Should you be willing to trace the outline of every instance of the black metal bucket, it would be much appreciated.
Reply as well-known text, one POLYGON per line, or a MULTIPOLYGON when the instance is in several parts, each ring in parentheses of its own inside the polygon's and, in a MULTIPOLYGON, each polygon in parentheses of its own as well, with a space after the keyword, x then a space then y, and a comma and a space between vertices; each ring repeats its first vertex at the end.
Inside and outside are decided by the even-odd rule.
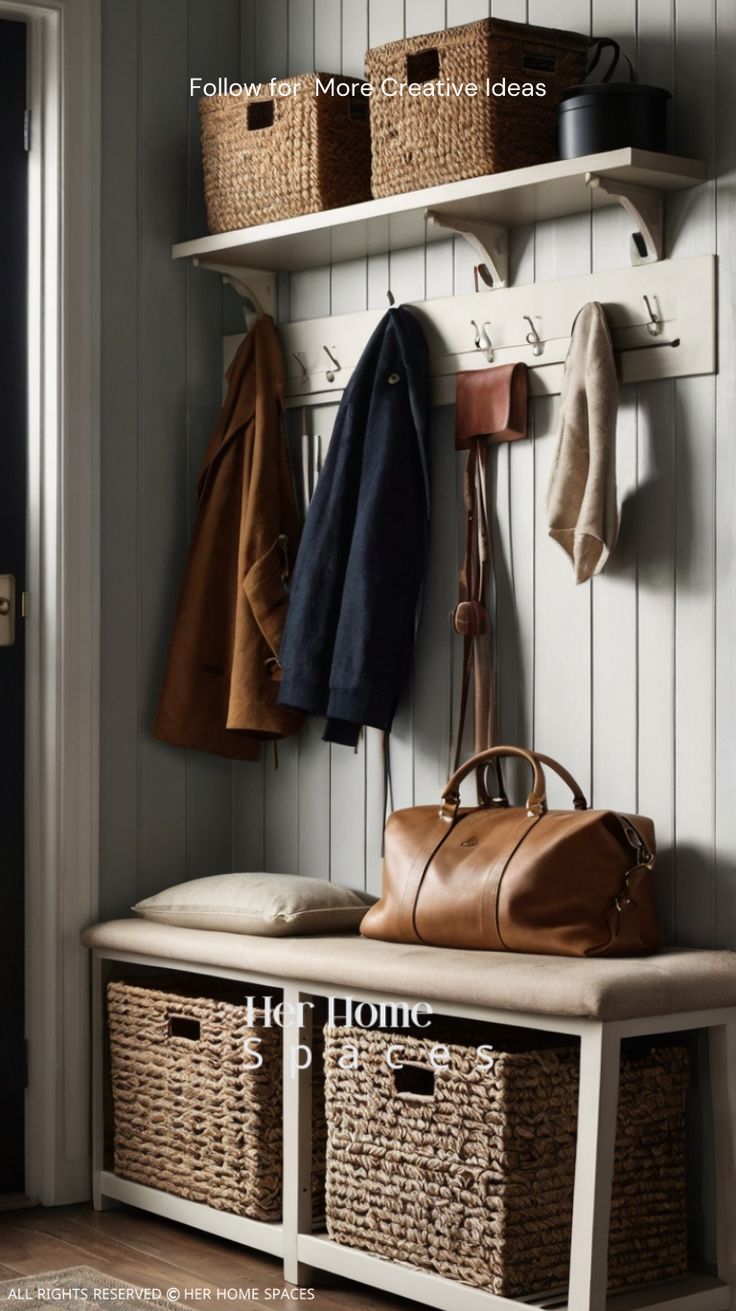
POLYGON ((609 80, 617 65, 622 53, 617 43, 609 38, 600 38, 592 48, 593 53, 588 72, 594 70, 604 49, 613 49, 614 57, 603 81, 572 87, 564 91, 558 110, 559 155, 562 160, 627 147, 666 152, 667 104, 672 95, 667 89, 639 84, 630 60, 624 55, 630 71, 630 80, 614 82, 609 80))

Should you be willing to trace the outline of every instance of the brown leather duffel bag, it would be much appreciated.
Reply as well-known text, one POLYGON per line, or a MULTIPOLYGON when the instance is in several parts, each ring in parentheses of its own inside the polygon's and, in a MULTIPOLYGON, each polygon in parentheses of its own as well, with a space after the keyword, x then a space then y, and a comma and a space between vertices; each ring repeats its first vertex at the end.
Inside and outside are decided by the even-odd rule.
POLYGON ((653 893, 654 827, 650 819, 590 809, 572 775, 551 758, 515 747, 498 746, 474 755, 450 778, 439 806, 420 806, 393 812, 386 825, 382 896, 362 920, 363 936, 389 941, 450 947, 576 956, 612 956, 655 952, 662 939, 653 893), (533 785, 524 808, 495 803, 461 809, 459 787, 466 774, 506 755, 523 758, 533 770, 533 785), (543 764, 555 770, 573 791, 573 811, 548 811, 543 764))

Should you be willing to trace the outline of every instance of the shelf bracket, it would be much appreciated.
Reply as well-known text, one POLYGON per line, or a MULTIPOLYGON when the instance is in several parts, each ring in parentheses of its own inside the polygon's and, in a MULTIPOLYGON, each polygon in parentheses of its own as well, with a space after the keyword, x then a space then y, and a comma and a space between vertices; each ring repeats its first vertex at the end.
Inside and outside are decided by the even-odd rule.
POLYGON ((478 255, 488 271, 493 288, 506 287, 508 283, 508 230, 505 226, 474 219, 464 218, 440 211, 429 209, 425 211, 425 219, 432 225, 446 229, 464 237, 478 255))
POLYGON ((587 173, 586 182, 591 190, 599 190, 619 202, 636 224, 630 243, 632 264, 637 265, 660 261, 663 256, 663 196, 661 192, 635 186, 603 176, 587 173))
POLYGON ((243 268, 233 265, 225 265, 194 257, 192 261, 194 266, 218 273, 222 276, 223 284, 231 286, 239 295, 249 302, 255 312, 274 316, 276 277, 274 273, 258 269, 243 268))

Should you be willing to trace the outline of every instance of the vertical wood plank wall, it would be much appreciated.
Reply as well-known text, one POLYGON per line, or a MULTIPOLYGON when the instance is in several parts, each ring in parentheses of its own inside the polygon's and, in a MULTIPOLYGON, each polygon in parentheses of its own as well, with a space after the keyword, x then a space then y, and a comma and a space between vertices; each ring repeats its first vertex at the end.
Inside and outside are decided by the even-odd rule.
POLYGON ((248 48, 248 17, 239 0, 105 0, 103 7, 103 145, 102 506, 101 913, 125 912, 139 897, 191 874, 229 868, 232 860, 231 770, 229 762, 164 746, 153 739, 151 730, 177 591, 193 516, 197 468, 221 403, 222 291, 218 280, 175 267, 170 258, 171 242, 205 230, 196 100, 189 99, 189 75, 238 77, 242 66, 241 48, 248 48))
MULTIPOLYGON (((736 224, 733 197, 736 139, 731 102, 736 20, 719 0, 321 0, 108 0, 104 7, 104 435, 102 912, 123 912, 135 898, 179 879, 226 868, 296 871, 378 891, 383 800, 381 739, 370 730, 356 752, 323 744, 318 721, 279 748, 279 764, 231 765, 155 743, 150 728, 192 512, 195 469, 220 399, 220 332, 238 328, 213 276, 175 268, 167 258, 171 241, 205 232, 200 196, 196 107, 188 100, 187 74, 263 77, 312 69, 360 74, 366 46, 488 15, 613 35, 639 64, 641 79, 673 88, 672 149, 707 160, 712 181, 669 204, 668 233, 673 257, 717 251, 720 257, 720 375, 627 387, 621 393, 618 472, 624 511, 619 546, 604 576, 576 589, 567 560, 546 535, 544 504, 559 399, 534 402, 531 441, 499 450, 493 479, 499 563, 497 598, 498 675, 504 737, 537 745, 569 766, 597 803, 654 815, 660 840, 659 893, 669 937, 684 944, 736 946, 736 582, 734 578, 736 479, 732 285, 736 224)), ((451 682, 457 683, 458 651, 449 629, 461 533, 461 467, 452 447, 452 410, 433 411, 434 506, 428 579, 415 667, 391 737, 395 805, 433 801, 447 775, 451 682)), ((449 242, 281 278, 278 313, 283 321, 384 305, 387 286, 404 301, 472 291, 472 255, 462 241, 449 242)), ((627 262, 628 225, 622 213, 612 210, 525 228, 512 234, 512 264, 517 284, 620 266, 627 262)), ((334 408, 311 413, 312 429, 328 438, 334 408)))

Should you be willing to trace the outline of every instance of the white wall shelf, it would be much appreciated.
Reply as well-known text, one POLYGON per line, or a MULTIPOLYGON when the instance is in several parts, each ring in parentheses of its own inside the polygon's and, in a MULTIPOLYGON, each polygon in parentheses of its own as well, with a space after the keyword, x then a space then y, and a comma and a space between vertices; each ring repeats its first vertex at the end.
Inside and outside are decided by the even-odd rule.
POLYGON ((586 211, 606 205, 621 204, 630 212, 636 234, 631 256, 636 263, 661 259, 661 208, 663 192, 694 187, 706 177, 701 161, 626 148, 594 155, 448 183, 444 185, 177 244, 173 249, 174 259, 191 259, 225 274, 274 273, 300 270, 410 247, 444 238, 457 219, 458 229, 486 254, 489 265, 495 266, 494 285, 505 285, 503 250, 499 251, 497 232, 488 240, 488 224, 504 228, 586 211))

